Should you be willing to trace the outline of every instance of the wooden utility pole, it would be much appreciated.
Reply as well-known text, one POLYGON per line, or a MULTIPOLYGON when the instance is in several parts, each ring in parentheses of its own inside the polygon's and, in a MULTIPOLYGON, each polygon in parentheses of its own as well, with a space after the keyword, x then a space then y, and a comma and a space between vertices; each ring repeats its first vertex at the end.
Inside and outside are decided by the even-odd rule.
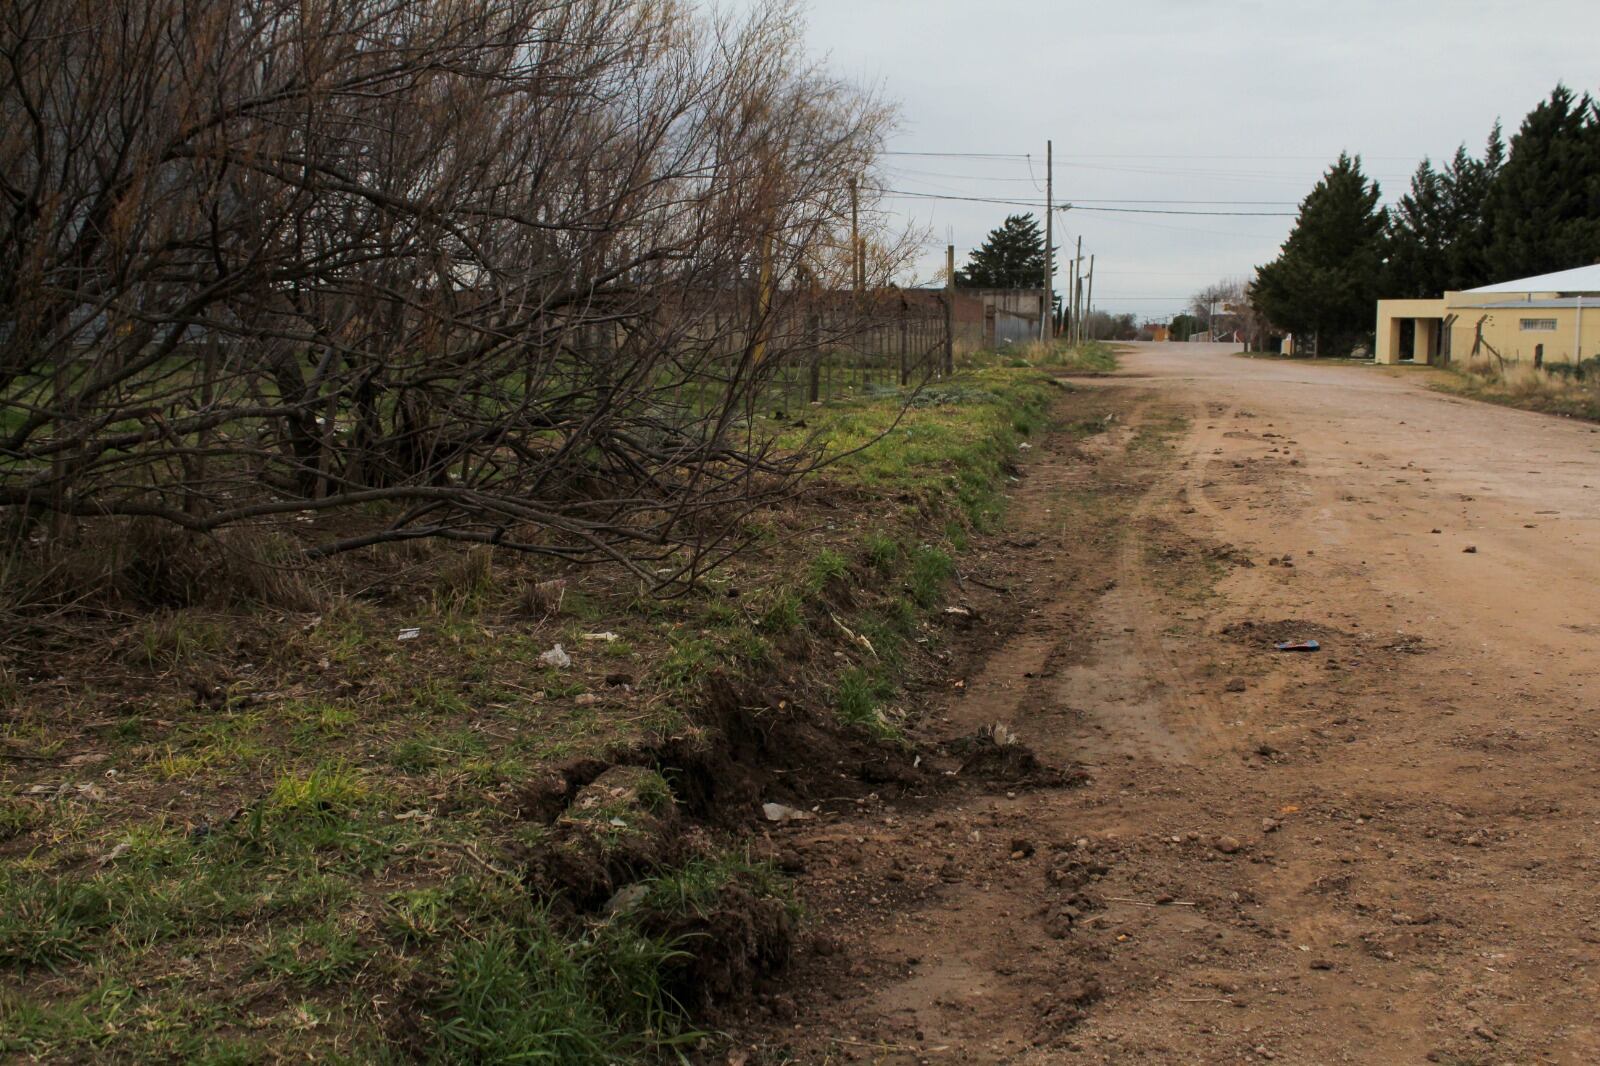
POLYGON ((1076 290, 1074 296, 1074 302, 1078 309, 1076 316, 1079 324, 1076 334, 1077 339, 1076 343, 1081 345, 1087 337, 1083 317, 1084 277, 1081 272, 1076 284, 1076 290))
POLYGON ((1076 312, 1073 295, 1076 290, 1076 285, 1078 270, 1078 262, 1074 259, 1069 263, 1068 280, 1068 289, 1064 301, 1064 308, 1066 319, 1066 334, 1068 346, 1074 344, 1077 325, 1076 312))
POLYGON ((945 309, 946 315, 946 329, 943 372, 947 377, 953 374, 953 346, 954 342, 956 281, 955 274, 955 246, 950 243, 947 247, 947 277, 945 309))
POLYGON ((1045 277, 1044 294, 1041 304, 1040 341, 1049 342, 1054 336, 1053 321, 1054 309, 1053 300, 1054 261, 1053 254, 1053 142, 1047 139, 1045 255, 1045 277))
POLYGON ((1084 338, 1082 326, 1082 290, 1083 284, 1082 265, 1082 239, 1081 234, 1077 239, 1074 268, 1073 292, 1070 296, 1073 324, 1073 344, 1081 344, 1084 338))
POLYGON ((1093 311, 1093 303, 1092 299, 1093 293, 1094 266, 1095 256, 1091 253, 1088 277, 1088 288, 1085 306, 1085 315, 1092 315, 1093 311))

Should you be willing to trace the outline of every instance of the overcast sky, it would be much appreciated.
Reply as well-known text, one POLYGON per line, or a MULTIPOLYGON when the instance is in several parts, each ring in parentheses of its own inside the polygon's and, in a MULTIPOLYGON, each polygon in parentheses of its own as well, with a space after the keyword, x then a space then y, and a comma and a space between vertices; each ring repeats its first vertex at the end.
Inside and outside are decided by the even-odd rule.
MULTIPOLYGON (((1032 154, 1033 160, 890 156, 887 184, 902 191, 1042 201, 1044 141, 1054 139, 1056 199, 1091 206, 1203 211, 1289 212, 1342 149, 1360 154, 1388 200, 1401 194, 1421 157, 1445 158, 1464 140, 1476 153, 1497 116, 1508 133, 1560 80, 1581 91, 1600 88, 1600 0, 1339 0, 1129 0, 1071 4, 1052 0, 810 0, 807 16, 810 44, 841 75, 877 87, 901 105, 903 128, 889 147, 896 152, 1032 154), (1111 200, 1267 201, 1262 203, 1115 203, 1111 200)), ((1275 255, 1292 218, 1094 213, 1082 210, 1058 216, 1058 243, 1082 240, 1097 257, 1096 307, 1161 319, 1181 309, 1188 294, 1214 279, 1245 275, 1275 255)), ((946 238, 957 246, 958 263, 1012 207, 898 198, 890 206, 932 229, 935 245, 918 269, 926 280, 941 266, 946 238)))

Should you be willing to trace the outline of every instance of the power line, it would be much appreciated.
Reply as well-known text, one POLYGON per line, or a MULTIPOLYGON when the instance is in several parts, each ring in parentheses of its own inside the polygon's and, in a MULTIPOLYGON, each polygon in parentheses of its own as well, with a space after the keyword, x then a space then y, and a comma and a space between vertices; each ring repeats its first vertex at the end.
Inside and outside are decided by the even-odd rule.
MULTIPOLYGON (((1073 153, 1080 158, 1112 158, 1185 159, 1274 160, 1329 160, 1328 155, 1241 155, 1184 153, 1180 154, 1126 153, 1081 153, 1073 153)), ((1361 154, 1363 160, 1398 160, 1414 158, 1410 156, 1379 156, 1361 154)))
POLYGON ((957 201, 987 203, 1011 206, 1041 208, 1045 206, 1042 200, 1031 201, 986 197, 957 195, 888 189, 882 191, 885 196, 890 197, 957 201))
POLYGON ((1096 212, 1201 216, 1260 217, 1297 217, 1295 212, 1253 212, 1231 211, 1199 211, 1164 209, 1104 207, 1079 207, 1074 203, 1065 206, 1069 209, 1096 212))
POLYGON ((1027 160, 1031 157, 1026 153, 982 153, 960 152, 921 152, 887 151, 879 154, 886 156, 908 157, 986 159, 1018 161, 1016 160, 1027 160))
MULTIPOLYGON (((1170 215, 1241 217, 1296 217, 1293 212, 1196 211, 1172 209, 1078 206, 1078 201, 1055 208, 1062 211, 1073 210, 1097 212, 1170 215)), ((883 190, 883 195, 890 197, 983 203, 1032 208, 1046 208, 1046 204, 1036 201, 947 194, 891 189, 883 190)))
MULTIPOLYGON (((1298 206, 1300 201, 1231 199, 1120 198, 1075 198, 1072 202, 1076 204, 1096 203, 1107 204, 1169 204, 1192 205, 1256 206, 1298 206)), ((957 180, 973 180, 991 182, 1010 182, 1031 184, 1038 188, 1035 178, 1006 178, 971 175, 952 175, 927 172, 901 171, 900 176, 918 180, 924 177, 936 177, 957 180)))

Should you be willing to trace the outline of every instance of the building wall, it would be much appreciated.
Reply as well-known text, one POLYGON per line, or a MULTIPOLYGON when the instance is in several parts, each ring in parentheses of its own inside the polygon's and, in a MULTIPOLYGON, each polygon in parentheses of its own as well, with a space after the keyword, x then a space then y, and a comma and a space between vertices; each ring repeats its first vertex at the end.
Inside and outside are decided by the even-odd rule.
POLYGON ((1412 329, 1411 321, 1415 319, 1433 319, 1442 320, 1448 313, 1445 299, 1427 300, 1407 299, 1403 300, 1380 300, 1378 304, 1374 358, 1377 363, 1393 364, 1399 362, 1402 342, 1402 331, 1412 329))
POLYGON ((956 288, 954 292, 954 330, 953 343, 954 353, 958 356, 968 355, 985 347, 987 343, 985 328, 985 306, 983 300, 975 294, 975 290, 956 288))
POLYGON ((1543 345, 1543 362, 1573 362, 1580 356, 1585 359, 1600 356, 1600 296, 1591 305, 1586 298, 1582 312, 1581 339, 1579 335, 1579 314, 1576 308, 1529 307, 1525 309, 1500 307, 1484 308, 1468 304, 1451 308, 1454 319, 1451 323, 1450 353, 1452 361, 1463 362, 1470 358, 1476 341, 1480 318, 1485 346, 1479 353, 1480 359, 1493 359, 1496 353, 1505 360, 1533 362, 1537 345, 1543 345), (1554 324, 1554 329, 1523 329, 1523 320, 1539 320, 1554 324))
MULTIPOLYGON (((1430 330, 1445 330, 1449 335, 1440 339, 1441 356, 1458 363, 1472 357, 1481 319, 1483 347, 1478 358, 1493 359, 1495 351, 1505 360, 1534 361, 1536 345, 1542 345, 1544 362, 1571 362, 1581 354, 1584 359, 1600 356, 1600 295, 1585 303, 1582 313, 1582 337, 1578 337, 1579 315, 1577 307, 1543 307, 1533 304, 1525 308, 1485 305, 1510 303, 1504 294, 1449 293, 1439 300, 1381 300, 1378 305, 1375 360, 1380 363, 1399 363, 1404 334, 1418 322, 1415 353, 1427 352, 1430 330), (1554 329, 1523 329, 1524 319, 1553 322, 1554 329)), ((1557 294, 1529 294, 1536 300, 1557 294)))
POLYGON ((1009 343, 1017 343, 1038 338, 1040 327, 1039 317, 1047 305, 1047 298, 1044 289, 1007 289, 957 288, 958 297, 976 300, 982 306, 984 319, 981 347, 996 348, 1009 343))
POLYGON ((1011 344, 1026 343, 1038 339, 1039 326, 1037 316, 1028 316, 1011 312, 1003 309, 997 309, 994 318, 994 335, 992 339, 992 346, 998 348, 1011 344))

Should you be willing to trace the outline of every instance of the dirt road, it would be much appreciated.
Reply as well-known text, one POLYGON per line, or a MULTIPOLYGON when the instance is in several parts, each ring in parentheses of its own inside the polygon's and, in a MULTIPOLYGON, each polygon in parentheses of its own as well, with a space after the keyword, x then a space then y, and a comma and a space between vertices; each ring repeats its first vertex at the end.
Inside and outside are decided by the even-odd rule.
POLYGON ((1005 529, 965 584, 977 621, 931 697, 925 739, 947 741, 1002 722, 1048 763, 1087 770, 1082 786, 994 783, 860 808, 775 834, 775 843, 799 875, 817 936, 787 984, 731 1025, 737 1061, 937 1063, 1173 1062, 1600 1062, 1600 434, 1592 426, 1447 398, 1383 369, 1244 359, 1189 345, 1138 347, 1091 397, 1116 413, 1109 432, 1034 449, 1005 529), (1317 652, 1276 652, 1275 640, 1318 639, 1317 652))

